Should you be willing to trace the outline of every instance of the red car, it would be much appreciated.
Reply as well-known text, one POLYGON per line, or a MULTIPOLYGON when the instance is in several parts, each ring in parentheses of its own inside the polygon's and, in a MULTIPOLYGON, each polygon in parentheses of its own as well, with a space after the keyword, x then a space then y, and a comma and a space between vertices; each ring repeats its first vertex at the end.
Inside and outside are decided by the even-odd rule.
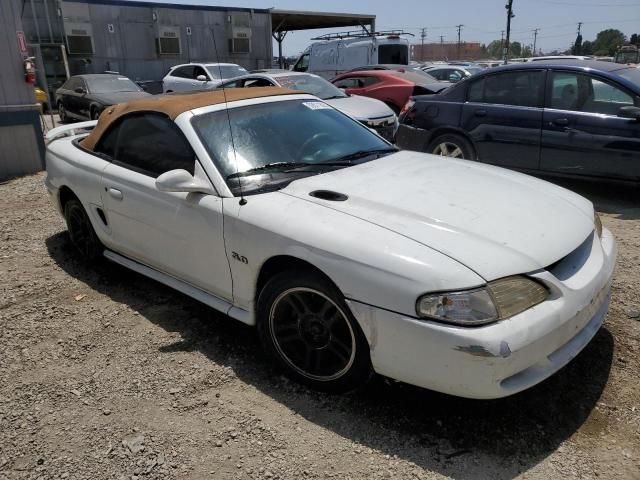
POLYGON ((448 82, 430 81, 428 77, 412 72, 403 72, 391 70, 366 70, 348 72, 335 77, 331 82, 336 86, 343 89, 349 94, 368 96, 385 102, 397 115, 409 98, 416 95, 435 94, 452 85, 448 82))

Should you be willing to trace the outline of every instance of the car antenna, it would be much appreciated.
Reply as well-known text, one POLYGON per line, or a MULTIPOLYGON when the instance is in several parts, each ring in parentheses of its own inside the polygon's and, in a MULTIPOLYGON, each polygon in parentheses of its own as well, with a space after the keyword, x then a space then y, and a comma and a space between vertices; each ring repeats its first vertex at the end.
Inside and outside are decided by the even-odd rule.
POLYGON ((217 66, 221 83, 221 87, 223 95, 227 120, 228 123, 234 158, 234 163, 236 167, 236 177, 238 180, 238 185, 240 192, 240 196, 241 198, 239 203, 241 206, 247 204, 247 200, 244 196, 241 178, 238 174, 239 170, 233 133, 225 87, 224 86, 222 71, 220 65, 214 28, 211 26, 211 31, 214 49, 217 62, 217 66))

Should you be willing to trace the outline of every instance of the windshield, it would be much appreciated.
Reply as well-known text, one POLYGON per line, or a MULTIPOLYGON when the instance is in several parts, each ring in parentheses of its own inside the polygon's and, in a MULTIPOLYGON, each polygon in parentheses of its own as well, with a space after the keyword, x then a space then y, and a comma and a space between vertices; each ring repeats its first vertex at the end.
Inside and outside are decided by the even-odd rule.
POLYGON ((347 96, 344 92, 326 80, 312 75, 293 75, 279 76, 275 77, 279 85, 283 87, 295 90, 299 90, 316 96, 322 99, 343 98, 347 96))
POLYGON ((111 75, 106 75, 103 77, 90 77, 86 78, 88 84, 88 88, 91 93, 99 94, 100 93, 125 92, 138 92, 143 90, 140 87, 128 78, 126 77, 111 75))
POLYGON ((397 64, 408 65, 408 61, 409 57, 408 52, 408 44, 383 44, 378 47, 378 64, 397 64))
MULTIPOLYGON (((240 194, 240 187, 245 195, 281 188, 295 179, 354 164, 355 160, 343 158, 362 152, 381 150, 392 152, 395 148, 364 126, 322 102, 310 99, 272 102, 228 109, 195 116, 192 121, 193 126, 227 184, 235 195, 240 194), (230 125, 234 137, 230 136, 230 125)), ((370 155, 362 159, 375 159, 370 155)))
POLYGON ((226 79, 248 74, 248 71, 242 67, 237 65, 207 65, 206 68, 210 75, 215 79, 226 79))
POLYGON ((640 68, 631 67, 633 68, 627 68, 619 70, 613 72, 630 81, 634 83, 640 87, 640 68))

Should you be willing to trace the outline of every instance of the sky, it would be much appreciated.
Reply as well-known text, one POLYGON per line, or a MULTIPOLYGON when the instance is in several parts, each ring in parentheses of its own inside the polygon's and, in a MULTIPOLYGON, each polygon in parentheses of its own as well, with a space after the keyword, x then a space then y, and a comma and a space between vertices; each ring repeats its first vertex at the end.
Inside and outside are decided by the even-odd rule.
MULTIPOLYGON (((236 1, 214 0, 167 0, 163 3, 177 3, 262 8, 271 8, 369 14, 376 14, 376 30, 401 28, 415 35, 411 40, 416 43, 420 43, 420 32, 423 27, 427 29, 425 42, 439 42, 441 34, 445 41, 457 41, 456 25, 462 24, 461 41, 476 41, 487 44, 493 40, 500 39, 500 31, 506 29, 506 0, 353 0, 349 1, 339 0, 310 1, 306 0, 242 0, 236 1)), ((594 40, 597 33, 605 28, 618 28, 628 37, 633 33, 640 33, 640 0, 513 0, 512 39, 526 45, 533 45, 534 29, 539 28, 536 48, 548 52, 555 49, 565 50, 573 43, 576 37, 578 22, 582 22, 583 40, 594 40)), ((311 43, 311 38, 327 31, 321 30, 289 32, 283 44, 284 55, 297 55, 311 43)), ((274 40, 274 53, 278 46, 274 40)))

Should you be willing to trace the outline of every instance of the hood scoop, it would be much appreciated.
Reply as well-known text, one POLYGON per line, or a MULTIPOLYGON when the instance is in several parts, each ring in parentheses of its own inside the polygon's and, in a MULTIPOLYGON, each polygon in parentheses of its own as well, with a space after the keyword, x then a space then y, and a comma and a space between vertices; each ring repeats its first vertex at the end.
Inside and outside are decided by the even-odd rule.
POLYGON ((308 194, 313 197, 318 198, 323 200, 340 202, 341 201, 346 201, 349 197, 346 195, 341 193, 328 190, 314 190, 308 194))

